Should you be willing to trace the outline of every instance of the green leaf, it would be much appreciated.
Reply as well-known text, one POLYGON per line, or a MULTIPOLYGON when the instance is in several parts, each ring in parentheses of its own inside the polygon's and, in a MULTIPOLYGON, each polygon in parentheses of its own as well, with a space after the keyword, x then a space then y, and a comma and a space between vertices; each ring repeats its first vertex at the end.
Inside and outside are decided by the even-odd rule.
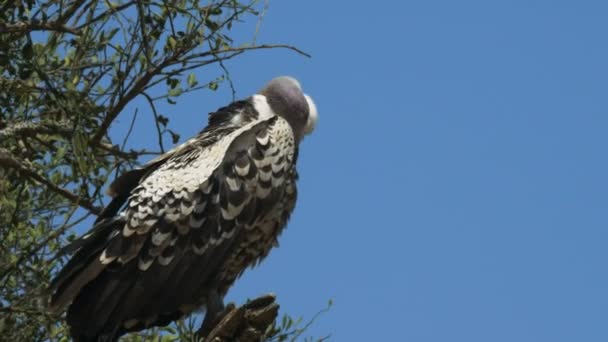
POLYGON ((173 36, 169 36, 168 38, 168 42, 167 43, 169 47, 173 50, 174 50, 177 45, 177 41, 176 40, 173 36))
POLYGON ((169 90, 168 95, 174 97, 176 97, 182 94, 183 91, 181 87, 176 87, 178 88, 171 89, 169 90))
POLYGON ((195 87, 198 83, 198 82, 194 73, 192 73, 188 76, 187 80, 188 86, 191 88, 195 87))
POLYGON ((115 27, 117 28, 113 28, 108 35, 107 39, 108 41, 111 40, 120 29, 119 27, 115 27))
POLYGON ((176 78, 168 78, 166 81, 170 88, 175 88, 180 84, 180 80, 176 78))
POLYGON ((166 127, 170 119, 164 116, 159 114, 156 119, 158 123, 165 127, 166 127))
POLYGON ((180 135, 170 130, 167 131, 170 133, 172 139, 172 143, 175 144, 179 143, 180 135))
POLYGON ((79 171, 84 175, 88 174, 89 166, 87 162, 86 149, 87 151, 87 139, 84 133, 78 130, 74 135, 73 141, 74 149, 74 153, 75 153, 79 171))

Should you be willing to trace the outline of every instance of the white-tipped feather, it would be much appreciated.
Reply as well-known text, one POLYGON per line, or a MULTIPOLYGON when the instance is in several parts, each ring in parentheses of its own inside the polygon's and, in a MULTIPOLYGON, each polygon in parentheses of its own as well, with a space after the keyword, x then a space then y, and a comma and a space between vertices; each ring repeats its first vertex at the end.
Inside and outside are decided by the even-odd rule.
POLYGON ((153 263, 154 259, 155 258, 150 259, 147 261, 145 261, 140 258, 138 260, 138 266, 139 270, 144 271, 148 270, 153 263))
POLYGON ((167 257, 163 257, 162 255, 158 257, 158 261, 161 265, 166 266, 173 260, 174 256, 175 255, 171 255, 167 257))
POLYGON ((106 265, 110 263, 116 259, 116 256, 111 257, 107 257, 106 252, 106 250, 104 250, 99 258, 99 261, 104 265, 106 265))

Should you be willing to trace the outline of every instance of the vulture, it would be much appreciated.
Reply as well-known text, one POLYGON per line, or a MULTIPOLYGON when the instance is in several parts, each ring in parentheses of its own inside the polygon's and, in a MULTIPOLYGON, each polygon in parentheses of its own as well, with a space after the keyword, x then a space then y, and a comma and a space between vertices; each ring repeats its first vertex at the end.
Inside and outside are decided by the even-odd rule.
POLYGON ((223 299, 229 289, 247 268, 257 265, 274 247, 296 204, 298 174, 296 168, 299 146, 304 136, 313 131, 317 118, 317 109, 311 97, 304 93, 299 82, 292 77, 282 76, 272 80, 256 94, 243 100, 236 101, 209 114, 207 127, 191 139, 137 169, 126 172, 110 185, 108 192, 112 199, 87 233, 65 248, 72 256, 51 282, 50 312, 60 313, 67 308, 66 318, 73 341, 115 341, 123 334, 156 326, 164 326, 196 310, 206 310, 205 323, 216 319, 224 309, 223 299))

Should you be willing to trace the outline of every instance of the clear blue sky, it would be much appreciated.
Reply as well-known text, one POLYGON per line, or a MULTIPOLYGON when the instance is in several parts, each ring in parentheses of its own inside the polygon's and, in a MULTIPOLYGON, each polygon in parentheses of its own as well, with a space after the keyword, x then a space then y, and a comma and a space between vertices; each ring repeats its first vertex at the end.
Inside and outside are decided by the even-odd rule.
MULTIPOLYGON (((335 306, 309 330, 317 337, 331 332, 333 341, 506 341, 608 341, 608 1, 353 1, 272 1, 260 31, 259 42, 293 44, 314 55, 310 60, 286 51, 258 51, 227 63, 240 98, 250 95, 273 77, 287 73, 300 79, 306 91, 316 100, 321 115, 317 131, 303 142, 300 157, 300 200, 280 245, 259 268, 247 272, 227 298, 239 302, 269 291, 276 292, 283 309, 296 316, 310 317, 332 298, 335 306)), ((183 139, 201 129, 208 113, 231 100, 229 88, 223 83, 217 92, 202 92, 180 98, 177 105, 162 108, 183 139)), ((134 138, 155 143, 150 134, 138 132, 134 138)), ((200 79, 212 75, 208 70, 200 72, 200 79)), ((250 33, 253 22, 241 31, 250 33)))

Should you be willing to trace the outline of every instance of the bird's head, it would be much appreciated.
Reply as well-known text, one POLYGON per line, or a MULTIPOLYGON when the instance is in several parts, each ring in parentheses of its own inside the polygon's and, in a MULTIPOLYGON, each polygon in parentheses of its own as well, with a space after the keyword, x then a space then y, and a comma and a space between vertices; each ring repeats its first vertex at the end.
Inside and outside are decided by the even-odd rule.
POLYGON ((291 126, 298 140, 313 131, 317 120, 318 114, 316 106, 311 97, 303 93, 300 83, 295 78, 287 76, 281 76, 271 80, 259 93, 265 96, 270 107, 276 114, 284 118, 291 126))

